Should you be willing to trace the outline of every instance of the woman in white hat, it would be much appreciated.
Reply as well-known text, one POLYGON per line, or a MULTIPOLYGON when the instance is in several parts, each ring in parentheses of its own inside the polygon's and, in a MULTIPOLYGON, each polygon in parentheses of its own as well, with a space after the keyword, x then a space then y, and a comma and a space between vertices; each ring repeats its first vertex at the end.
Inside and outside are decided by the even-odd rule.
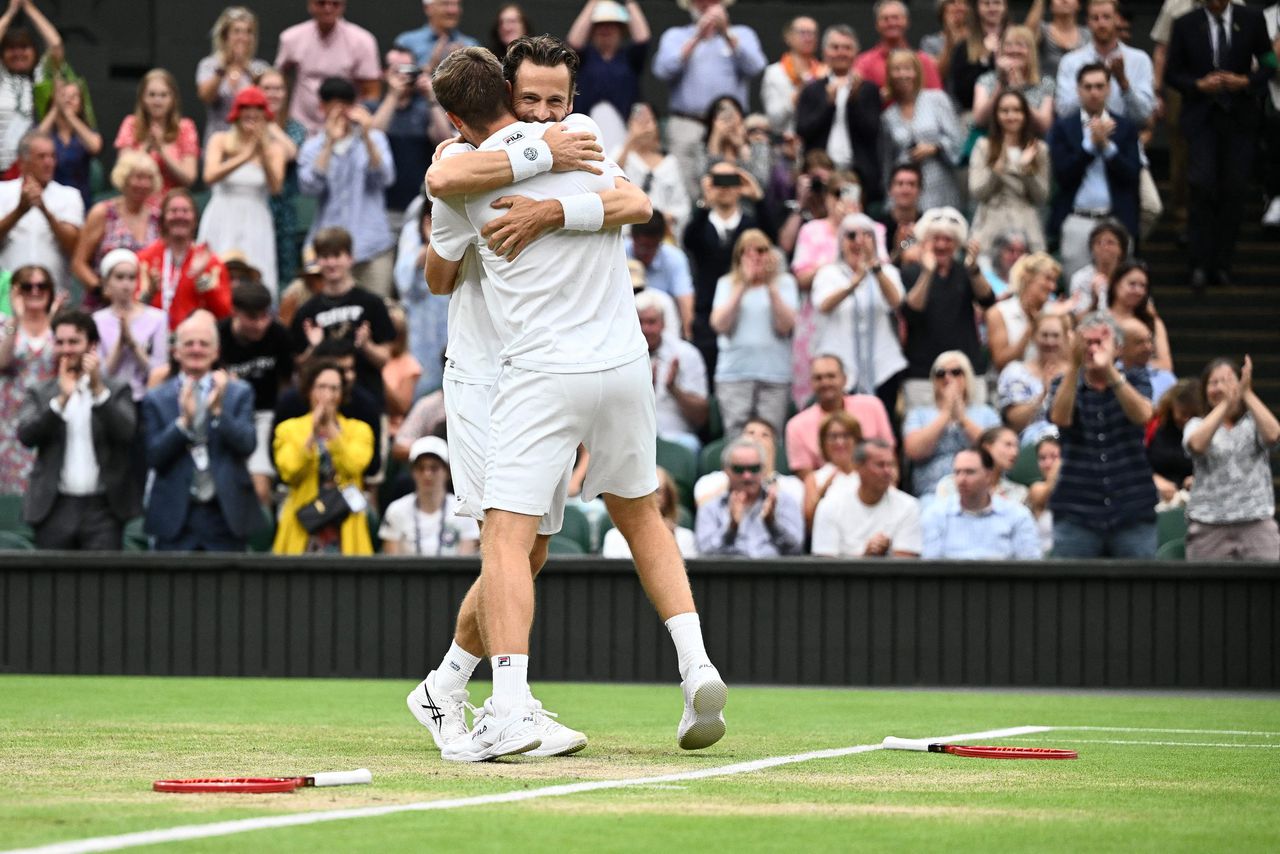
POLYGON ((605 150, 613 148, 625 138, 624 125, 641 96, 641 82, 645 68, 651 34, 650 28, 637 0, 621 3, 614 0, 588 0, 567 33, 566 42, 581 56, 581 66, 577 78, 577 93, 574 100, 574 111, 590 115, 596 119, 608 136, 608 127, 596 108, 608 108, 616 121, 610 123, 618 133, 605 150))
POLYGON ((138 302, 135 298, 138 282, 139 263, 136 254, 129 249, 118 248, 106 253, 99 266, 103 295, 109 304, 92 315, 99 332, 99 346, 107 375, 125 380, 130 384, 134 401, 140 401, 146 392, 148 376, 153 369, 166 365, 168 360, 168 323, 166 313, 161 309, 138 302))

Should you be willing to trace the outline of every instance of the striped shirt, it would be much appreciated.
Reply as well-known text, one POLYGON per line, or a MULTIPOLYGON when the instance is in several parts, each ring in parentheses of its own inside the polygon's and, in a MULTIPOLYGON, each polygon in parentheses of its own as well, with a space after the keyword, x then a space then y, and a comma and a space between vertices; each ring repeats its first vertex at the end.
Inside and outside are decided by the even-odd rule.
MULTIPOLYGON (((1157 498, 1144 445, 1144 427, 1130 422, 1112 389, 1097 390, 1087 385, 1082 372, 1078 379, 1078 388, 1071 426, 1060 429, 1062 458, 1059 480, 1048 504, 1056 520, 1069 520, 1094 529, 1109 530, 1154 519, 1157 498)), ((1149 399, 1151 392, 1150 382, 1145 372, 1125 371, 1125 376, 1137 392, 1149 399)), ((1047 399, 1053 401, 1061 381, 1060 377, 1052 382, 1047 399)))

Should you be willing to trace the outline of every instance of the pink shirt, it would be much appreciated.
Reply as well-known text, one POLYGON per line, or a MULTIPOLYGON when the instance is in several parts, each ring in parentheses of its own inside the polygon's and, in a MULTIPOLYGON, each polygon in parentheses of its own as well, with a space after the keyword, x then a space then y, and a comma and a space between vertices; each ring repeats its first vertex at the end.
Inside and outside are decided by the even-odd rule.
POLYGON ((281 71, 294 67, 295 81, 290 100, 291 116, 305 126, 310 134, 322 129, 324 117, 320 107, 318 91, 323 80, 329 77, 341 77, 352 81, 359 90, 362 81, 376 80, 382 76, 376 39, 368 30, 340 18, 328 34, 324 36, 314 21, 309 20, 286 29, 280 36, 278 52, 274 64, 281 71))
MULTIPOLYGON (((826 414, 815 404, 794 415, 787 423, 785 434, 788 467, 794 472, 802 470, 817 471, 824 463, 819 446, 819 430, 826 414)), ((862 431, 863 439, 879 439, 894 447, 896 442, 886 411, 881 401, 873 395, 850 394, 845 396, 845 410, 857 419, 862 431)))
MULTIPOLYGON (((174 141, 166 143, 163 148, 172 160, 180 162, 183 157, 191 156, 199 160, 200 148, 198 133, 194 122, 188 118, 181 118, 179 122, 177 137, 174 141)), ((121 123, 114 145, 117 151, 130 150, 145 151, 147 139, 137 139, 136 115, 130 114, 121 123)), ((151 156, 160 170, 162 181, 162 189, 150 198, 157 200, 174 187, 179 186, 167 169, 159 152, 151 152, 151 156)))
MULTIPOLYGON (((889 48, 881 42, 858 56, 854 64, 854 70, 864 79, 872 82, 883 90, 886 84, 886 67, 889 48)), ((943 89, 935 58, 921 51, 915 51, 923 66, 923 89, 943 89)), ((889 101, 883 105, 887 108, 889 101)))
POLYGON ((799 276, 805 273, 814 273, 821 267, 838 259, 839 248, 834 226, 828 218, 821 218, 805 223, 798 232, 791 268, 794 275, 799 276))

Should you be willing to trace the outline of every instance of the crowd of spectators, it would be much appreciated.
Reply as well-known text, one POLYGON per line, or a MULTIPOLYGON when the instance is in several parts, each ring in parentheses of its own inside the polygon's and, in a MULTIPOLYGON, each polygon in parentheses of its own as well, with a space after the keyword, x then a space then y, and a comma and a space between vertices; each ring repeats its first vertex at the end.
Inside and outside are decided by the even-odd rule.
MULTIPOLYGON (((581 58, 574 108, 596 120, 604 149, 653 200, 654 216, 625 237, 639 320, 649 350, 658 415, 663 512, 686 555, 936 558, 1153 557, 1159 512, 1185 512, 1190 557, 1280 558, 1270 466, 1280 424, 1252 390, 1252 363, 1217 359, 1195 380, 1180 380, 1140 245, 1165 207, 1189 240, 1187 281, 1197 294, 1230 282, 1243 202, 1255 161, 1266 167, 1267 225, 1280 225, 1275 141, 1280 14, 1220 0, 1167 0, 1152 35, 1154 58, 1134 45, 1120 0, 1037 0, 1019 17, 1004 0, 938 0, 938 31, 912 44, 906 3, 878 0, 872 33, 802 15, 786 24, 783 54, 770 64, 749 14, 729 0, 675 0, 690 22, 655 33, 637 0, 587 0, 564 37, 581 58), (1144 146, 1160 120, 1172 127, 1172 196, 1159 198, 1144 146), (647 79, 665 87, 664 103, 644 101, 647 79)), ((450 495, 441 377, 449 305, 422 281, 433 210, 422 177, 453 126, 433 95, 431 73, 452 49, 484 43, 501 57, 514 40, 537 32, 525 7, 504 4, 480 38, 461 31, 462 0, 425 0, 417 28, 376 35, 346 19, 347 0, 307 0, 308 19, 284 30, 269 63, 251 9, 229 6, 213 24, 210 53, 185 68, 147 71, 130 115, 99 117, 56 28, 32 0, 8 0, 0 35, 0 494, 20 497, 37 548, 119 549, 129 536, 156 550, 272 550, 278 553, 475 554, 479 532, 450 495), (203 121, 184 114, 176 74, 194 75, 203 121), (109 195, 92 186, 93 161, 111 160, 109 195), (119 119, 110 157, 98 123, 119 119)), ((590 451, 581 448, 569 502, 591 522, 587 546, 626 557, 625 545, 576 494, 590 451)))

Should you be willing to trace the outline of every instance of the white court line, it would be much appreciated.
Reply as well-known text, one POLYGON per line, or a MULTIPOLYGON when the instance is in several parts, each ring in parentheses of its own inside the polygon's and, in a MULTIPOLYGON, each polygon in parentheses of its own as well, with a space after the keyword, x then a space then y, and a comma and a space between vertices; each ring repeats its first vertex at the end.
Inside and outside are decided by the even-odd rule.
MULTIPOLYGON (((406 812, 443 810, 506 803, 604 790, 671 783, 747 773, 785 765, 881 750, 883 746, 876 743, 760 759, 704 769, 648 777, 587 782, 517 790, 486 795, 393 805, 312 812, 173 827, 149 831, 63 842, 33 848, 13 850, 10 854, 75 854, 116 850, 144 845, 223 836, 257 830, 306 825, 332 821, 380 816, 406 812)), ((1042 726, 1019 726, 988 731, 928 737, 928 742, 954 742, 982 738, 998 738, 1044 732, 1051 728, 1042 726)))
POLYGON ((1144 745, 1190 747, 1236 748, 1244 749, 1280 749, 1280 744, 1213 743, 1207 742, 1192 742, 1170 741, 1086 739, 1059 738, 1055 740, 1070 744, 1085 744, 1089 743, 1117 745, 1144 745))
POLYGON ((1086 726, 1054 726, 1050 728, 1056 731, 1130 732, 1135 733, 1201 734, 1206 735, 1229 735, 1271 737, 1280 737, 1280 732, 1229 730, 1159 728, 1124 727, 1086 726))

